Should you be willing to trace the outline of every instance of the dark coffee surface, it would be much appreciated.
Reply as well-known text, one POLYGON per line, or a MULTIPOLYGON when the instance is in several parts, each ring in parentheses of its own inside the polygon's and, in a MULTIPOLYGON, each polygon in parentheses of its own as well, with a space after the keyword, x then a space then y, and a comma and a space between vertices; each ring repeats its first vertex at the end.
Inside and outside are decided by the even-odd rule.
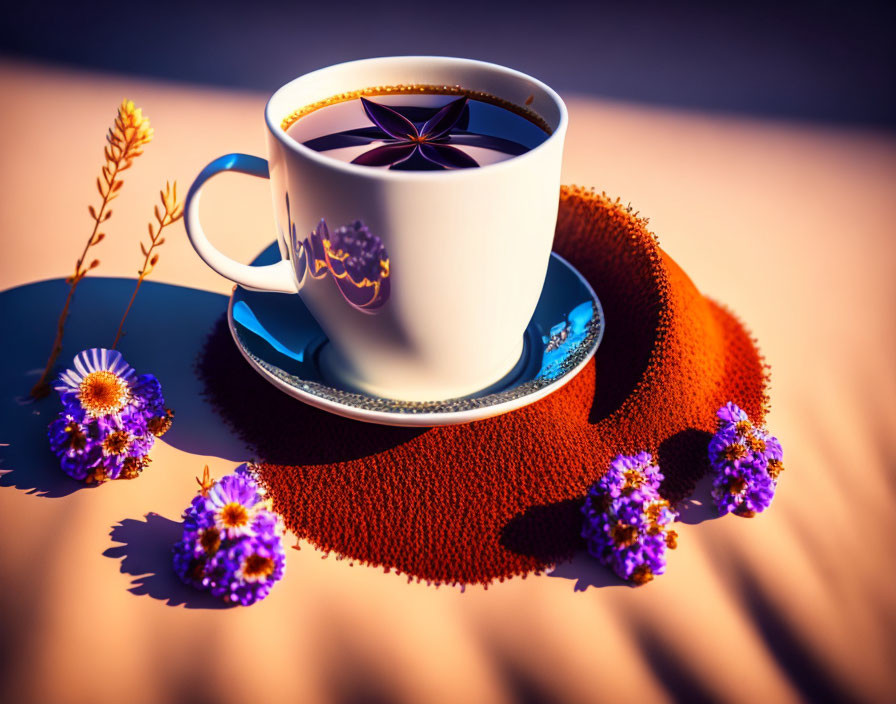
POLYGON ((306 146, 336 159, 372 167, 400 170, 438 170, 479 167, 506 160, 535 148, 548 138, 548 132, 523 114, 496 104, 453 94, 420 93, 363 97, 334 103, 313 111, 295 121, 286 131, 289 135, 306 146))

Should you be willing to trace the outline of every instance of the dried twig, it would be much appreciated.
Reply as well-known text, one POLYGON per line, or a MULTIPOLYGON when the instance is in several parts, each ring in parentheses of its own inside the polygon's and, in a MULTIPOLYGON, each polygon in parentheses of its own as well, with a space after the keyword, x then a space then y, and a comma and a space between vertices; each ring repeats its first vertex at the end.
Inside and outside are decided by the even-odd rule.
POLYGON ((122 335, 124 323, 130 311, 143 280, 152 272, 159 259, 159 254, 154 252, 155 248, 164 244, 165 240, 161 235, 163 229, 182 218, 183 214, 183 204, 177 202, 176 182, 171 186, 167 181, 165 190, 159 192, 164 209, 164 213, 160 212, 159 207, 155 205, 154 210, 157 227, 155 230, 152 222, 148 223, 149 241, 148 247, 141 242, 140 248, 144 258, 143 266, 138 272, 138 280, 121 320, 111 349, 115 349, 122 335))
POLYGON ((208 465, 205 465, 202 478, 196 477, 196 480, 200 488, 199 493, 205 498, 208 494, 209 490, 213 487, 216 482, 211 477, 208 465))
POLYGON ((133 102, 125 99, 120 106, 113 125, 107 132, 107 144, 104 148, 105 163, 102 169, 102 176, 97 178, 97 188, 102 199, 98 209, 88 205, 88 211, 94 222, 93 230, 75 264, 74 273, 66 279, 70 289, 58 320, 56 334, 49 358, 41 376, 31 390, 31 396, 35 398, 46 396, 50 390, 48 378, 61 351, 65 324, 76 287, 89 271, 97 267, 101 263, 95 258, 85 267, 88 251, 105 237, 105 233, 99 231, 100 225, 108 221, 113 212, 107 207, 119 194, 124 182, 120 177, 121 172, 131 167, 133 160, 143 153, 142 147, 151 141, 153 134, 149 119, 143 116, 141 109, 135 107, 133 102))

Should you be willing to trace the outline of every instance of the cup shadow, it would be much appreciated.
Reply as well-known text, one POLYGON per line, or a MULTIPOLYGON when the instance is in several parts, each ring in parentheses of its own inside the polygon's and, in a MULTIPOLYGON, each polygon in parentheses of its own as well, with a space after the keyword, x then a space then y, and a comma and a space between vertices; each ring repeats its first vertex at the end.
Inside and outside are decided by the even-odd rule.
MULTIPOLYGON (((167 405, 176 411, 175 422, 162 441, 187 452, 235 461, 245 461, 248 451, 223 425, 202 393, 202 387, 194 369, 194 361, 208 334, 227 305, 227 297, 190 288, 145 281, 134 304, 119 349, 137 373, 152 373, 160 379, 167 405)), ((9 334, 0 376, 0 486, 10 486, 32 494, 53 498, 65 496, 85 486, 65 476, 48 447, 45 429, 60 408, 56 394, 34 402, 27 394, 37 379, 51 347, 57 319, 68 289, 63 279, 51 279, 0 292, 0 320, 9 334)), ((133 290, 134 280, 92 277, 84 280, 77 290, 56 372, 70 365, 74 355, 84 348, 110 346, 122 312, 133 290)))
POLYGON ((120 572, 133 578, 128 591, 139 596, 147 596, 164 602, 169 606, 183 606, 189 609, 226 609, 234 606, 213 597, 210 593, 195 589, 181 582, 172 568, 172 547, 182 534, 182 523, 168 519, 158 514, 150 513, 145 516, 145 522, 138 519, 125 519, 113 527, 110 534, 112 541, 119 544, 105 550, 102 555, 114 559, 121 559, 120 572))
POLYGON ((214 326, 198 359, 197 368, 205 393, 216 409, 260 460, 281 465, 318 465, 352 460, 384 452, 427 432, 429 428, 404 428, 372 424, 346 418, 317 409, 285 394, 258 375, 245 361, 234 344, 224 315, 214 326))

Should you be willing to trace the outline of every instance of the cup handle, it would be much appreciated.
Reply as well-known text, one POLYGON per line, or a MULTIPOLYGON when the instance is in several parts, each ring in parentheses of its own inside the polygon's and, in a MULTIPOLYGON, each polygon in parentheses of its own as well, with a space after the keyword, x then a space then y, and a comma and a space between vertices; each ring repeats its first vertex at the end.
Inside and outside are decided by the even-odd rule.
POLYGON ((291 261, 284 259, 273 265, 253 266, 242 264, 225 255, 208 240, 201 226, 199 218, 199 206, 201 189, 210 178, 225 171, 233 171, 263 178, 270 178, 267 160, 254 156, 234 152, 215 159, 203 169, 192 184, 186 197, 185 212, 185 227, 190 242, 199 255, 213 270, 243 287, 251 290, 290 293, 297 293, 301 286, 296 280, 291 261))

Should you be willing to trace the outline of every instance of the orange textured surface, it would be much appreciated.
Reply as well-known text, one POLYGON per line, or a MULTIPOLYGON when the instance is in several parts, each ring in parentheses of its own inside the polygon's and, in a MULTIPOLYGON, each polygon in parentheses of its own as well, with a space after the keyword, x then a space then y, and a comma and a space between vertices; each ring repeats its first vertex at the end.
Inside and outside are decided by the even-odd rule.
POLYGON ((289 399, 255 375, 237 354, 222 324, 212 336, 199 363, 210 397, 228 421, 259 455, 258 473, 290 530, 327 552, 436 583, 486 583, 542 569, 571 556, 579 545, 580 501, 614 455, 647 449, 657 454, 666 477, 662 491, 672 502, 686 497, 707 467, 705 451, 718 406, 732 399, 759 421, 766 414, 766 369, 752 339, 732 314, 700 294, 685 273, 661 249, 646 223, 622 204, 574 186, 562 190, 555 249, 588 278, 604 305, 608 331, 593 361, 566 387, 534 405, 506 415, 463 426, 414 430, 368 425, 332 416, 289 399), (315 447, 295 447, 296 428, 303 438, 314 438, 315 447))

